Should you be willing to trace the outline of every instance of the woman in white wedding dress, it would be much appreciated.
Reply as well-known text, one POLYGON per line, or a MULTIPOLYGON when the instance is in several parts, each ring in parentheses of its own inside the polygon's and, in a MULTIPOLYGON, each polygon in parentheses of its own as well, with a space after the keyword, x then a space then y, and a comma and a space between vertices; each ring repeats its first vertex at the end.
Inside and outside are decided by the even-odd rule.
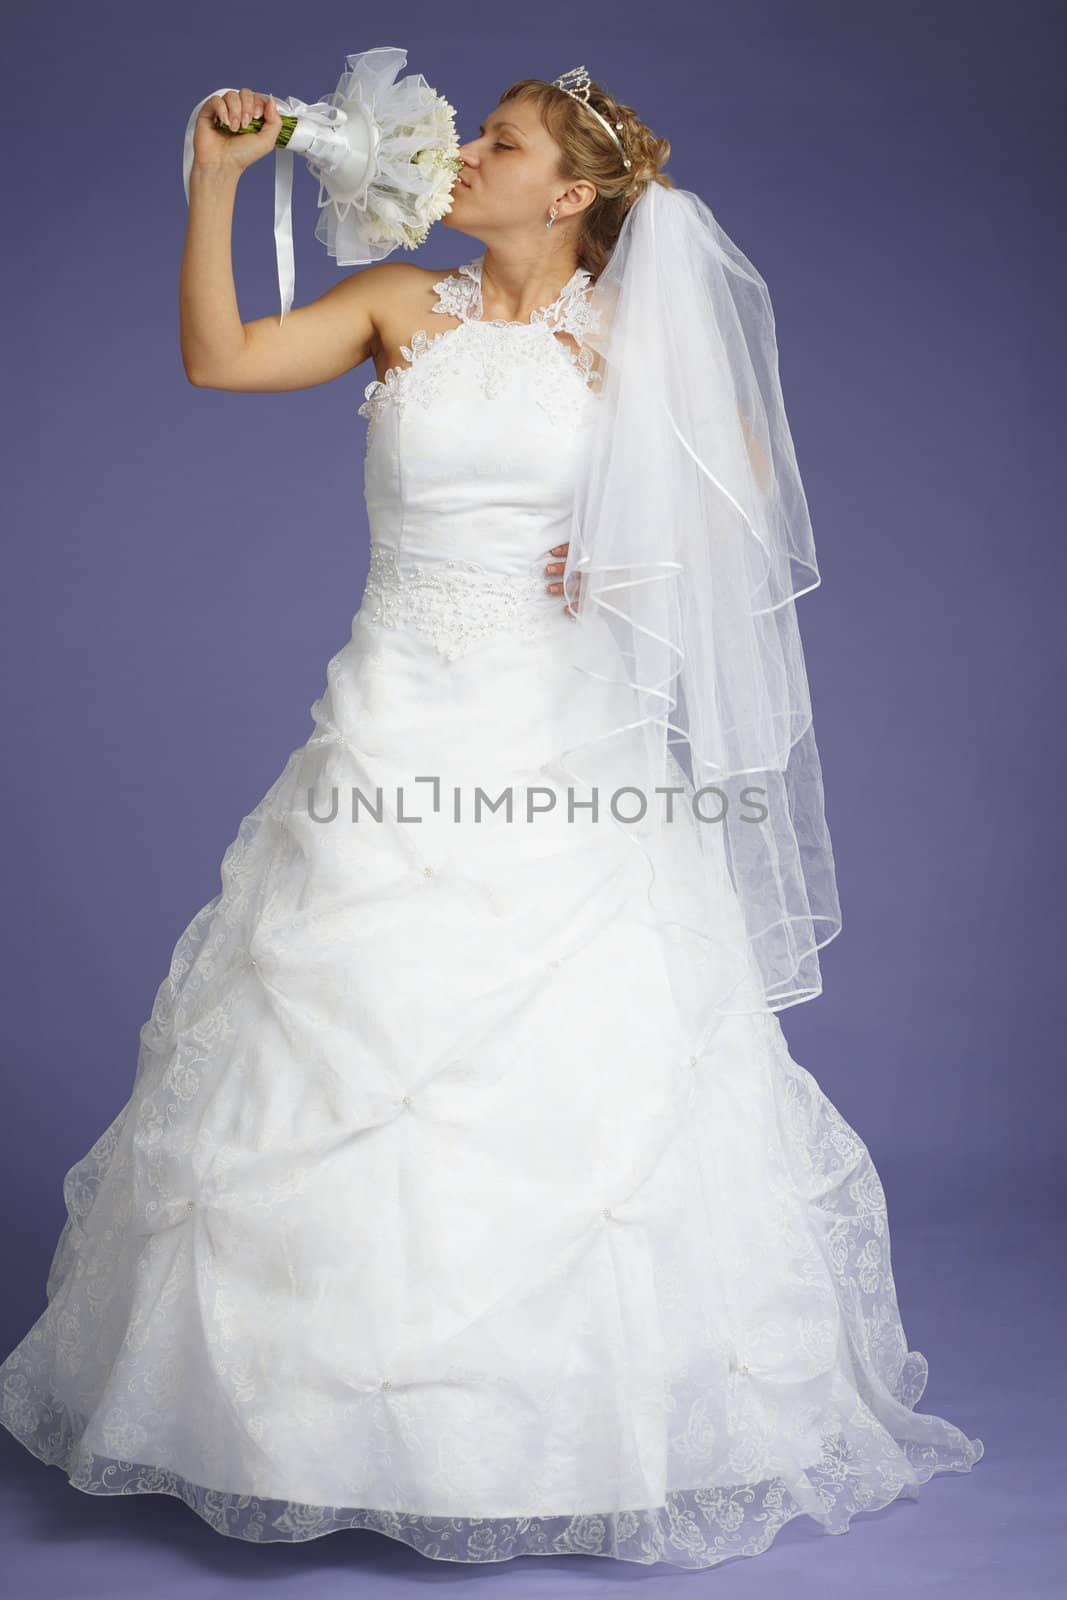
MULTIPOLYGON (((0 1368, 0 1418, 16 1438, 90 1494, 172 1493, 221 1533, 253 1541, 305 1540, 346 1528, 375 1529, 433 1558, 472 1563, 568 1552, 697 1568, 765 1550, 785 1521, 806 1514, 831 1533, 943 1471, 969 1471, 984 1447, 946 1420, 917 1411, 927 1364, 904 1340, 891 1270, 885 1197, 865 1145, 788 1051, 775 1011, 761 1004, 743 924, 721 862, 692 825, 649 832, 642 851, 626 829, 525 806, 559 784, 559 756, 617 723, 624 690, 608 671, 613 637, 599 615, 572 616, 559 591, 577 472, 601 396, 592 285, 633 186, 659 182, 667 148, 625 106, 594 90, 633 163, 620 183, 614 137, 559 87, 527 79, 507 93, 469 144, 448 225, 488 245, 452 272, 388 263, 352 274, 311 306, 240 329, 228 304, 228 230, 237 173, 211 143, 209 101, 198 129, 183 287, 183 349, 194 382, 247 391, 309 387, 375 358, 364 401, 370 571, 348 642, 329 661, 310 736, 241 825, 221 864, 221 890, 184 929, 144 1027, 131 1097, 64 1182, 68 1214, 47 1278, 47 1307, 0 1368), (646 898, 650 862, 676 913, 646 898), (476 791, 515 802, 474 817, 476 791), (581 232, 598 199, 596 236, 581 232)), ((627 755, 605 751, 599 772, 608 786, 627 771, 627 755)), ((264 98, 243 90, 226 108, 255 116, 264 98)))

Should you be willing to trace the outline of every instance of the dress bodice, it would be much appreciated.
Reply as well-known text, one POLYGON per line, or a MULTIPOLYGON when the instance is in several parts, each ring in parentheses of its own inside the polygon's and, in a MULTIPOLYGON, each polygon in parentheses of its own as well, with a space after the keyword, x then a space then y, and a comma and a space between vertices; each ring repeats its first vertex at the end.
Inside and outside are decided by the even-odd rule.
MULTIPOLYGON (((569 537, 576 468, 592 416, 598 381, 591 348, 583 341, 595 330, 596 316, 590 301, 590 273, 578 268, 551 304, 536 309, 525 323, 482 318, 481 256, 436 282, 434 312, 456 320, 435 334, 421 328, 401 350, 406 362, 367 384, 359 413, 368 420, 364 487, 371 541, 371 558, 365 602, 372 620, 418 622, 420 610, 437 633, 447 610, 457 604, 470 623, 480 616, 517 619, 536 595, 544 606, 547 552, 569 537)), ((451 630, 448 654, 462 647, 461 631, 451 630)))

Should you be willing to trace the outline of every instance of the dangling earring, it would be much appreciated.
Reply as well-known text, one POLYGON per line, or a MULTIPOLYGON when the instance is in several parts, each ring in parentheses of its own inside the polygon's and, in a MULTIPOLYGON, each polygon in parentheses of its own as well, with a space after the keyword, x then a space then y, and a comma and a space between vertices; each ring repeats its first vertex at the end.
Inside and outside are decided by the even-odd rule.
POLYGON ((554 204, 551 208, 551 213, 549 219, 545 224, 546 228, 550 228, 555 218, 558 214, 558 209, 554 204))

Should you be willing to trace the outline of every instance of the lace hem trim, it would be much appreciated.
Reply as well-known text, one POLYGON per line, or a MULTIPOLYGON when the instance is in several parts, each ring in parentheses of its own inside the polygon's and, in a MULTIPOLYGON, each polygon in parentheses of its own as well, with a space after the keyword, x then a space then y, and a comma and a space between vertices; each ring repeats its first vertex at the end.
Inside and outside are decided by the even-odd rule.
POLYGON ((690 1569, 711 1568, 734 1557, 758 1555, 771 1547, 783 1527, 802 1516, 831 1534, 846 1533, 857 1514, 874 1512, 898 1499, 917 1500, 919 1488, 940 1472, 968 1473, 983 1454, 982 1442, 959 1435, 957 1443, 936 1448, 909 1441, 865 1463, 854 1441, 843 1435, 825 1438, 817 1465, 790 1478, 668 1492, 662 1506, 598 1513, 488 1517, 425 1515, 398 1509, 364 1509, 317 1505, 201 1486, 171 1468, 93 1454, 76 1436, 83 1423, 32 1391, 23 1396, 5 1396, 0 1422, 41 1461, 60 1467, 73 1487, 98 1496, 162 1493, 180 1500, 216 1532, 254 1543, 301 1543, 343 1530, 371 1530, 406 1545, 426 1558, 482 1565, 508 1561, 518 1556, 584 1554, 646 1565, 659 1562, 690 1569))

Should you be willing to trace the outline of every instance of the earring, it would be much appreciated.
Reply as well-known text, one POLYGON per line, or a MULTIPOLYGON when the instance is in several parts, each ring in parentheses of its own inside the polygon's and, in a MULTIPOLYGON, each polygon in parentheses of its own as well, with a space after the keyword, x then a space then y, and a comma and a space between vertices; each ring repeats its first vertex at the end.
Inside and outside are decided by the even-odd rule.
POLYGON ((546 228, 550 228, 558 213, 558 209, 554 204, 551 208, 551 213, 549 219, 545 224, 546 228))

